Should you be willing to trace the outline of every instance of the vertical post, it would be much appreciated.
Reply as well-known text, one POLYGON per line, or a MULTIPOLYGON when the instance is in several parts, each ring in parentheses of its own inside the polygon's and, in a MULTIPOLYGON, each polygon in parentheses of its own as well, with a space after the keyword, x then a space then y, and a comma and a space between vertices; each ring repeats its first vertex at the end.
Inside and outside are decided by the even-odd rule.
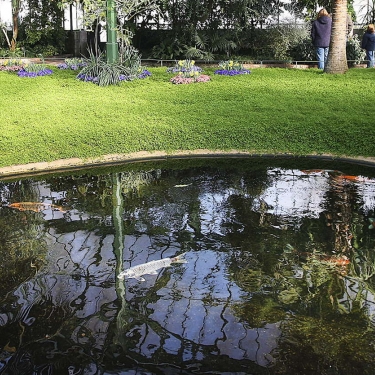
POLYGON ((116 31, 117 23, 117 19, 115 7, 115 0, 107 0, 107 37, 106 50, 107 58, 107 62, 111 63, 115 62, 118 58, 118 51, 116 31))
POLYGON ((74 28, 73 23, 73 4, 71 4, 69 5, 69 9, 70 25, 70 31, 73 31, 74 28))

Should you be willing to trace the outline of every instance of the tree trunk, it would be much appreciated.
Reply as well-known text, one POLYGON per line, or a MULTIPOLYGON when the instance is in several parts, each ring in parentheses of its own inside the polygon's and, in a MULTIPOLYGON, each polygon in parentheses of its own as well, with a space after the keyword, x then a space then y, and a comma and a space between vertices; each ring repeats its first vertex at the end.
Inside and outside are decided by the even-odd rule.
POLYGON ((12 31, 12 37, 10 45, 10 50, 15 53, 16 48, 18 33, 18 29, 19 15, 21 2, 22 1, 18 0, 13 2, 12 3, 12 20, 13 24, 12 31))
POLYGON ((329 51, 327 63, 325 68, 325 72, 333 74, 344 73, 348 70, 347 58, 346 53, 346 33, 347 11, 347 0, 335 0, 333 5, 332 26, 331 38, 329 51))

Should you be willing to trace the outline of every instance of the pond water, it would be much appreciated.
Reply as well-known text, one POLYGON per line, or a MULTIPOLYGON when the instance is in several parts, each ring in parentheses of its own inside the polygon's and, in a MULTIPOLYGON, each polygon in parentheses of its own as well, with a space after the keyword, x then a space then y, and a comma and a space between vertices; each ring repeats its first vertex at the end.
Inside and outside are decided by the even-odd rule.
POLYGON ((160 161, 11 180, 0 180, 0 247, 2 256, 0 294, 0 374, 83 374, 239 374, 374 374, 375 358, 375 264, 375 168, 315 159, 229 158, 160 161), (133 272, 123 278, 119 274, 129 269, 133 272), (177 256, 185 259, 185 263, 174 261, 177 256))

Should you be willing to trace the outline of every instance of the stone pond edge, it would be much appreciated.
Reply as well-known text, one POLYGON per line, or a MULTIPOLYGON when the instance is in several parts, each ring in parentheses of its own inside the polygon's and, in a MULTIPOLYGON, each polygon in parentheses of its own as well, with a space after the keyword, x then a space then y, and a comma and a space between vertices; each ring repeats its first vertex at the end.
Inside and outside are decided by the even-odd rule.
POLYGON ((307 155, 255 153, 246 151, 232 150, 228 151, 200 149, 201 150, 168 152, 160 151, 148 152, 144 151, 125 154, 110 154, 95 158, 87 158, 83 159, 79 158, 62 159, 49 162, 28 163, 28 164, 8 166, 0 168, 0 179, 7 179, 17 177, 22 177, 33 176, 43 174, 63 172, 91 168, 115 165, 131 163, 162 160, 184 158, 219 158, 226 157, 235 158, 250 157, 254 158, 258 157, 273 158, 308 158, 347 162, 359 165, 375 167, 375 157, 351 157, 330 155, 326 154, 318 155, 307 155))

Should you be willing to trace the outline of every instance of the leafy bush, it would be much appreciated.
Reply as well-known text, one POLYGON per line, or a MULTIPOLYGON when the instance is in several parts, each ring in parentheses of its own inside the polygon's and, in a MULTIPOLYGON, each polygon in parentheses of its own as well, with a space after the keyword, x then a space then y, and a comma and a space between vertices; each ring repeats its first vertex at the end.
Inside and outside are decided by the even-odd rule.
POLYGON ((24 55, 24 51, 20 48, 16 48, 16 50, 15 51, 11 51, 8 49, 0 49, 0 56, 5 57, 16 58, 23 57, 24 55))
POLYGON ((32 50, 32 52, 36 55, 40 54, 46 57, 50 57, 55 56, 62 50, 61 48, 59 49, 51 45, 45 45, 47 46, 39 45, 37 46, 35 46, 32 50))
POLYGON ((151 57, 165 60, 176 59, 180 58, 184 56, 185 50, 183 43, 174 37, 169 37, 171 38, 167 38, 157 45, 152 48, 151 57))
POLYGON ((141 63, 141 57, 138 52, 138 50, 131 46, 123 46, 120 51, 119 59, 122 69, 122 73, 129 77, 135 78, 142 70, 141 63))
POLYGON ((108 63, 105 58, 102 54, 96 55, 90 51, 89 58, 84 58, 85 65, 77 76, 77 78, 81 80, 95 82, 100 86, 104 86, 113 85, 119 84, 120 80, 121 70, 120 65, 116 63, 108 63))
POLYGON ((307 24, 301 25, 303 26, 297 25, 284 24, 270 29, 270 38, 271 38, 269 46, 271 47, 274 52, 274 58, 277 60, 281 60, 285 61, 289 60, 298 59, 304 60, 301 55, 297 57, 295 53, 299 45, 299 52, 303 52, 302 46, 310 48, 311 44, 310 33, 310 28, 307 24))
POLYGON ((346 46, 347 59, 354 65, 358 64, 362 61, 366 59, 366 55, 365 51, 361 48, 361 42, 356 34, 354 36, 348 39, 346 46))
POLYGON ((297 44, 291 48, 290 53, 293 60, 302 61, 311 61, 316 59, 315 54, 315 49, 312 43, 311 38, 310 36, 307 36, 303 39, 297 44))

